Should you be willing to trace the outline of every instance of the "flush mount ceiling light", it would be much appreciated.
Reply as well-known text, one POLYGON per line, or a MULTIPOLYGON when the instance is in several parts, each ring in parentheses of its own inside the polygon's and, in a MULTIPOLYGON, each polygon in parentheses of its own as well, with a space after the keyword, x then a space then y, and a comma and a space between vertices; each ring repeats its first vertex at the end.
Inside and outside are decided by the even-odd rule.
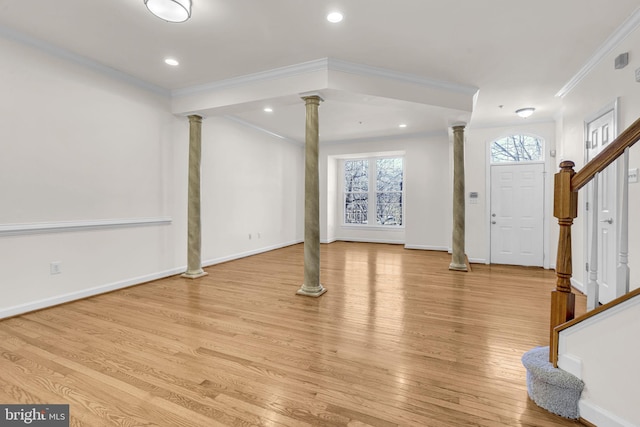
POLYGON ((535 110, 536 109, 532 107, 528 107, 526 108, 522 108, 515 111, 516 114, 522 118, 526 118, 532 115, 535 110))
POLYGON ((407 126, 408 125, 404 123, 400 123, 402 124, 399 124, 399 128, 406 128, 407 126))
POLYGON ((262 110, 265 112, 269 113, 273 112, 273 109, 270 107, 266 107, 262 110))
POLYGON ((167 58, 163 61, 168 65, 173 66, 178 66, 180 62, 173 58, 167 58))
POLYGON ((144 0, 144 2, 149 11, 158 17, 168 22, 172 22, 176 23, 183 22, 189 19, 191 14, 191 0, 144 0))
POLYGON ((332 23, 337 23, 342 21, 343 17, 343 15, 339 12, 332 12, 327 15, 327 20, 332 23))

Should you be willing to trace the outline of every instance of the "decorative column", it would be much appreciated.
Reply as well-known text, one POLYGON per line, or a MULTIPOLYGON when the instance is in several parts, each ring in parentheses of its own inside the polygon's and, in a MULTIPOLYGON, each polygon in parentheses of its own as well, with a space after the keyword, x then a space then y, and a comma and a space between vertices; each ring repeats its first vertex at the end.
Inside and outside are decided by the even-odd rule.
POLYGON ((452 260, 449 267, 450 270, 467 271, 467 267, 465 253, 465 188, 464 153, 464 134, 465 124, 453 125, 453 165, 454 169, 453 186, 453 224, 452 247, 452 260))
POLYGON ((320 241, 319 218, 319 176, 318 157, 319 135, 318 106, 323 99, 316 95, 302 97, 306 104, 305 162, 305 214, 304 237, 304 282, 296 294, 300 295, 318 297, 327 291, 320 283, 320 241))
POLYGON ((181 277, 194 279, 208 274, 203 271, 201 264, 201 188, 200 180, 201 166, 201 131, 202 117, 197 115, 188 116, 190 125, 189 144, 189 165, 188 188, 188 227, 187 270, 181 277))

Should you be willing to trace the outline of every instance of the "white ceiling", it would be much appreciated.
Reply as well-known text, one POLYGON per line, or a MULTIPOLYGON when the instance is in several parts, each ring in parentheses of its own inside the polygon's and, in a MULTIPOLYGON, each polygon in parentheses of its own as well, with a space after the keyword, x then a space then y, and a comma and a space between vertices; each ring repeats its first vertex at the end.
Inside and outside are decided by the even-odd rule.
MULTIPOLYGON (((68 51, 169 91, 182 89, 324 58, 331 58, 431 79, 480 88, 469 125, 476 127, 513 124, 521 120, 513 113, 518 107, 533 106, 537 111, 530 120, 552 120, 562 103, 555 95, 579 70, 640 5, 639 0, 482 0, 193 0, 192 19, 182 24, 165 23, 149 13, 141 0, 0 0, 0 33, 42 41, 43 45, 68 51), (332 10, 341 10, 346 18, 339 24, 330 24, 324 17, 332 10), (163 63, 166 56, 176 57, 182 65, 172 68, 163 63)), ((419 134, 446 130, 446 111, 432 106, 327 89, 321 109, 321 140, 326 141, 349 140, 407 133, 419 134), (398 129, 400 122, 407 123, 407 129, 398 129)), ((236 119, 299 141, 304 139, 304 106, 291 98, 272 99, 274 113, 266 114, 257 106, 233 114, 236 119)))

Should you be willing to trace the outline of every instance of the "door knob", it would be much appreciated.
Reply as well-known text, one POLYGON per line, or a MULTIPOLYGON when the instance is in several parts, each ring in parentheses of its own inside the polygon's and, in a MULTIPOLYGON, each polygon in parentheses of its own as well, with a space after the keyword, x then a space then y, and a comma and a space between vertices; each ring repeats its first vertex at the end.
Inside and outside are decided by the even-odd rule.
POLYGON ((496 221, 491 221, 492 224, 496 224, 496 221))
POLYGON ((496 214, 494 213, 490 216, 495 217, 496 217, 496 214))
POLYGON ((605 222, 609 224, 612 224, 613 223, 613 219, 611 218, 606 219, 600 220, 600 222, 605 222))

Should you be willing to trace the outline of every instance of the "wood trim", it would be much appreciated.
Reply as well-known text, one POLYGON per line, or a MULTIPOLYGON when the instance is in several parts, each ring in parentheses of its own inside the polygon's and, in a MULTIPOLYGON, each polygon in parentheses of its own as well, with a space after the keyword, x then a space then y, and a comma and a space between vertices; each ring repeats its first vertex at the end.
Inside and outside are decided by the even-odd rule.
POLYGON ((576 192, 589 182, 595 175, 603 170, 620 156, 623 154, 625 149, 634 145, 640 138, 640 117, 630 126, 626 129, 608 146, 599 154, 589 162, 578 172, 572 177, 571 184, 571 191, 576 192))
POLYGON ((133 227, 159 225, 168 225, 172 223, 172 217, 150 217, 148 218, 116 219, 88 220, 48 222, 44 222, 17 224, 0 224, 0 236, 48 233, 56 233, 83 230, 114 228, 133 227))
POLYGON ((589 311, 582 315, 560 325, 556 326, 553 330, 551 348, 556 350, 552 355, 552 362, 555 368, 557 367, 558 357, 558 351, 557 353, 560 332, 581 322, 597 315, 635 297, 640 295, 640 287, 630 292, 615 299, 610 302, 598 307, 593 310, 589 311))
POLYGON ((598 427, 594 424, 593 424, 590 422, 581 417, 580 416, 579 421, 580 423, 587 427, 598 427))

